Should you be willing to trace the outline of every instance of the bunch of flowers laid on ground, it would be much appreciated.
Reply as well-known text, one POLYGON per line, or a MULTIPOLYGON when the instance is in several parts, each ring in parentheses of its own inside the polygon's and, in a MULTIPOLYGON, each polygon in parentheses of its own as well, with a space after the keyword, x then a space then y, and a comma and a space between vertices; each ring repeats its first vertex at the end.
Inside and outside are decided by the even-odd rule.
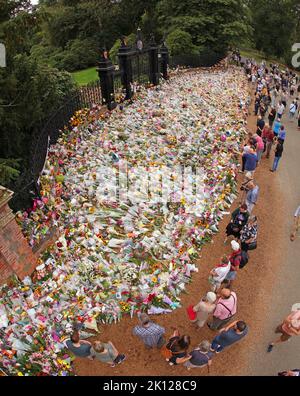
POLYGON ((50 147, 46 167, 41 177, 42 199, 36 200, 32 210, 16 215, 32 247, 36 245, 52 226, 56 226, 60 236, 53 247, 43 255, 33 277, 2 291, 0 298, 0 325, 3 345, 0 354, 2 365, 8 373, 22 375, 67 375, 72 373, 71 361, 62 342, 71 331, 73 321, 82 323, 86 329, 98 331, 98 325, 104 323, 117 323, 125 313, 132 316, 138 311, 146 311, 150 314, 168 313, 180 306, 180 295, 190 281, 192 272, 197 271, 197 258, 202 247, 218 230, 218 223, 236 197, 237 151, 246 132, 245 125, 248 95, 246 79, 239 70, 207 72, 194 72, 177 75, 167 83, 140 92, 131 106, 122 106, 111 114, 100 114, 97 108, 76 113, 71 122, 72 128, 65 130, 55 146, 50 147), (126 199, 113 200, 116 176, 126 168, 129 187, 135 183, 126 199), (200 168, 202 173, 192 172, 184 174, 191 187, 183 193, 179 180, 182 174, 174 171, 183 167, 200 168), (161 199, 164 193, 161 179, 167 175, 172 186, 170 197, 167 201, 161 199), (149 193, 150 167, 161 172, 155 187, 149 193), (193 193, 195 176, 202 187, 193 193), (141 168, 147 171, 141 177, 141 168))

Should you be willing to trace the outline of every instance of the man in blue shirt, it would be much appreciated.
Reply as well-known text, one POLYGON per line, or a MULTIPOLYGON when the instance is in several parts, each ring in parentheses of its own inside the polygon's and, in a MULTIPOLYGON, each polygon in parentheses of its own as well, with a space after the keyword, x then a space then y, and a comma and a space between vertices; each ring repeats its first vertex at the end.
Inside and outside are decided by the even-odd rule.
POLYGON ((220 352, 225 348, 231 345, 240 340, 245 336, 248 334, 248 328, 245 322, 241 321, 235 321, 227 327, 226 328, 221 330, 219 334, 213 339, 210 350, 213 352, 219 353, 220 352))
POLYGON ((138 336, 148 349, 149 348, 157 347, 160 348, 165 342, 164 338, 163 336, 165 332, 164 328, 156 324, 151 321, 147 314, 143 313, 139 315, 140 325, 135 326, 133 330, 133 335, 138 336))
POLYGON ((280 130, 278 135, 278 139, 282 140, 283 143, 286 137, 286 133, 285 128, 283 125, 281 125, 280 130))
POLYGON ((248 153, 243 154, 244 164, 244 169, 246 172, 250 172, 253 174, 254 170, 255 171, 257 164, 257 156, 255 151, 253 147, 251 147, 248 152, 248 153))
POLYGON ((278 134, 280 130, 281 125, 281 121, 278 119, 277 119, 274 124, 273 131, 275 136, 278 136, 278 134))
POLYGON ((253 209, 256 204, 258 197, 259 191, 259 187, 252 182, 251 182, 249 183, 248 184, 248 191, 246 197, 246 202, 248 210, 248 212, 250 215, 253 209))

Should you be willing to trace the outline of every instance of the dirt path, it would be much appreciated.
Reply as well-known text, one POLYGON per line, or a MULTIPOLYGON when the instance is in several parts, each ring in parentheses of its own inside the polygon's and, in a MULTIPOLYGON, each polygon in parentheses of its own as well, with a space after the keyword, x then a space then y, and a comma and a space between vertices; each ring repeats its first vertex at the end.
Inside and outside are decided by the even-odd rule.
MULTIPOLYGON (((239 272, 234 288, 238 297, 238 319, 244 320, 248 323, 250 330, 249 335, 241 342, 215 357, 211 369, 211 375, 250 375, 250 367, 257 374, 260 369, 249 359, 257 354, 257 345, 264 345, 264 340, 265 318, 272 322, 269 306, 272 297, 270 291, 273 287, 283 258, 284 247, 278 242, 282 240, 285 229, 279 226, 284 224, 284 217, 282 195, 278 183, 278 176, 269 172, 271 160, 264 159, 256 173, 256 180, 261 190, 258 204, 255 213, 259 219, 259 230, 258 249, 252 252, 248 265, 239 272)), ((101 363, 77 358, 75 362, 75 370, 78 375, 102 375, 117 376, 144 375, 148 376, 165 375, 175 376, 190 375, 207 375, 207 368, 188 371, 182 366, 171 367, 166 363, 157 350, 150 351, 145 349, 138 339, 131 335, 132 329, 137 323, 137 318, 130 319, 126 317, 118 325, 102 326, 100 336, 91 339, 112 340, 119 350, 127 355, 127 359, 122 365, 112 368, 101 363)), ((220 224, 220 231, 214 238, 213 245, 208 245, 203 249, 199 263, 199 272, 193 274, 192 282, 187 288, 187 294, 181 294, 182 308, 168 315, 157 316, 153 319, 167 329, 167 335, 171 334, 171 326, 177 326, 182 334, 190 334, 193 346, 205 339, 212 340, 214 333, 205 326, 202 330, 196 330, 193 325, 189 323, 186 313, 186 307, 190 304, 196 303, 208 290, 208 275, 210 270, 216 263, 224 252, 230 253, 230 244, 223 245, 225 227, 230 219, 227 215, 220 224)), ((249 116, 249 128, 254 130, 256 121, 255 117, 249 116)), ((237 201, 232 207, 232 211, 238 205, 237 201)))

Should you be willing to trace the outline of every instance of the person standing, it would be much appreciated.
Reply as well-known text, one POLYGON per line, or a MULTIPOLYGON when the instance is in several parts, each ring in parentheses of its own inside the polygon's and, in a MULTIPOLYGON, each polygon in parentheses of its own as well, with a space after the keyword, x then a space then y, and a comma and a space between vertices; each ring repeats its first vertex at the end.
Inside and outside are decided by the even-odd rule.
POLYGON ((208 292, 206 295, 198 304, 193 307, 193 311, 197 314, 195 321, 192 321, 197 324, 198 328, 202 328, 206 322, 209 315, 214 311, 216 306, 215 302, 217 298, 216 294, 213 292, 208 292))
POLYGON ((165 329, 162 327, 151 321, 148 315, 142 312, 139 316, 140 325, 135 326, 133 330, 133 335, 138 336, 145 345, 149 349, 154 347, 161 348, 165 342, 163 335, 165 334, 165 329))
POLYGON ((91 357, 100 361, 101 362, 105 363, 110 364, 111 367, 115 367, 116 364, 119 364, 124 361, 126 357, 125 356, 124 354, 120 354, 111 341, 106 342, 108 343, 99 342, 101 341, 96 341, 91 349, 91 357))
POLYGON ((277 138, 282 140, 282 144, 285 141, 286 137, 286 131, 284 125, 281 125, 278 136, 279 137, 277 138))
POLYGON ((248 223, 244 226, 240 233, 241 249, 246 252, 251 249, 252 250, 254 250, 256 242, 257 242, 257 236, 258 230, 257 217, 252 215, 249 219, 248 223))
POLYGON ((226 328, 221 330, 219 334, 213 339, 210 350, 213 352, 218 353, 220 352, 225 348, 239 341, 243 338, 248 334, 248 327, 244 321, 235 321, 227 327, 226 328))
POLYGON ((251 214, 254 207, 257 203, 259 192, 259 188, 254 182, 250 182, 248 185, 248 191, 246 197, 246 202, 248 210, 248 213, 251 214))
POLYGON ((275 149, 275 155, 273 164, 272 169, 270 169, 271 172, 275 172, 277 170, 279 162, 282 156, 283 150, 283 141, 280 139, 279 138, 275 149))
POLYGON ((259 116, 257 122, 257 129, 256 134, 260 136, 262 135, 262 132, 265 125, 265 122, 263 118, 261 117, 263 116, 259 116))
POLYGON ((276 115, 276 109, 273 107, 272 107, 270 112, 268 116, 268 117, 270 128, 272 128, 276 115))
POLYGON ((229 224, 227 225, 226 230, 226 237, 224 241, 225 245, 227 241, 229 236, 233 235, 235 239, 236 238, 239 239, 241 228, 246 224, 248 220, 249 214, 247 211, 247 205, 243 203, 240 207, 234 210, 231 216, 231 220, 229 224))
POLYGON ((187 352, 190 345, 190 337, 187 335, 180 336, 178 331, 176 329, 173 336, 173 337, 170 338, 166 347, 170 350, 172 354, 171 357, 166 359, 166 361, 168 361, 170 366, 182 364, 189 360, 191 357, 187 352))
POLYGON ((218 291, 222 283, 226 277, 231 268, 231 264, 227 255, 224 255, 221 260, 221 263, 220 263, 210 271, 209 282, 212 286, 212 291, 214 292, 218 291))
POLYGON ((275 137, 271 127, 267 124, 266 124, 262 134, 262 138, 265 144, 266 152, 266 158, 269 158, 271 150, 273 144, 274 138, 275 137))
POLYGON ((300 227, 300 204, 296 211, 294 215, 294 221, 293 228, 292 232, 290 236, 290 240, 293 241, 295 240, 297 233, 300 227))
POLYGON ((256 147, 255 149, 252 145, 248 153, 243 154, 242 156, 244 159, 244 168, 246 172, 251 172, 252 176, 257 166, 257 162, 256 147))
POLYGON ((264 150, 264 143, 260 135, 256 134, 254 134, 253 137, 256 141, 256 149, 257 161, 257 165, 260 161, 264 150))
POLYGON ((290 105, 289 112, 289 116, 290 120, 293 120, 297 109, 296 103, 295 99, 290 105))
POLYGON ((204 340, 194 349, 190 353, 190 359, 184 363, 184 366, 189 370, 192 368, 201 368, 207 366, 209 372, 209 366, 211 365, 212 361, 213 354, 210 350, 210 342, 206 340, 204 340))
POLYGON ((92 345, 89 341, 84 340, 80 340, 80 338, 78 330, 74 330, 74 331, 70 339, 65 342, 66 346, 75 356, 80 357, 87 357, 90 359, 92 359, 91 355, 91 351, 92 345))
POLYGON ((292 313, 286 317, 282 323, 276 328, 275 333, 281 333, 281 336, 272 342, 268 345, 267 352, 271 352, 276 344, 288 341, 292 336, 300 335, 300 308, 299 304, 294 304, 298 306, 296 307, 294 311, 292 307, 292 313))
POLYGON ((224 326, 233 318, 237 311, 237 298, 236 293, 227 288, 222 288, 219 294, 219 297, 217 301, 215 310, 213 314, 213 318, 212 322, 206 324, 212 330, 218 330, 224 326))
POLYGON ((279 119, 277 119, 274 124, 273 129, 273 130, 275 137, 277 137, 279 133, 281 126, 281 120, 279 119))

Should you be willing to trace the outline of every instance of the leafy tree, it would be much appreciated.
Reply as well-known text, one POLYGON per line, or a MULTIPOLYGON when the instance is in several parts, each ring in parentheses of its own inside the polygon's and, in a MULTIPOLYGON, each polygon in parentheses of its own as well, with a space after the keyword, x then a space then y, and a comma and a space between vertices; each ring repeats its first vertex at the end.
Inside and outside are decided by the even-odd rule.
POLYGON ((198 47, 193 44, 192 35, 187 32, 183 30, 179 29, 174 29, 167 37, 166 42, 169 49, 171 55, 190 54, 195 54, 199 51, 199 47, 198 47))

